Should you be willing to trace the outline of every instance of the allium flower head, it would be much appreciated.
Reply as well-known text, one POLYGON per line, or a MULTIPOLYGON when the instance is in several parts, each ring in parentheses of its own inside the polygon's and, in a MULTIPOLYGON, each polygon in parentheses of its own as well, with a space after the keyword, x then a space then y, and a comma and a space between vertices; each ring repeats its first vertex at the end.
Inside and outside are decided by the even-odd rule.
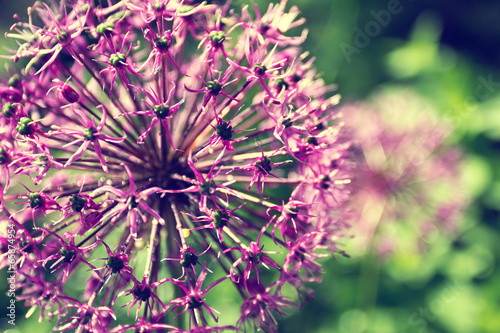
POLYGON ((353 232, 357 239, 355 249, 361 252, 372 245, 380 255, 387 256, 397 250, 407 253, 425 250, 425 239, 436 231, 444 234, 448 234, 457 228, 460 215, 466 200, 460 179, 461 156, 459 151, 447 143, 451 125, 439 117, 429 104, 413 92, 402 89, 381 91, 374 96, 372 102, 347 105, 342 108, 347 128, 353 140, 353 159, 357 161, 353 176, 353 187, 355 191, 351 203, 353 218, 353 232))
MULTIPOLYGON (((188 0, 132 0, 122 1, 57 0, 36 3, 28 9, 28 22, 18 21, 6 35, 17 40, 20 48, 12 51, 9 77, 0 80, 2 105, 0 141, 1 224, 14 227, 14 232, 2 233, 2 252, 9 243, 16 247, 17 294, 31 313, 41 309, 40 318, 53 319, 57 330, 83 332, 216 332, 253 327, 275 331, 275 316, 285 314, 287 308, 299 304, 305 283, 319 281, 321 257, 341 252, 336 245, 346 226, 340 207, 349 196, 349 175, 345 154, 350 144, 342 140, 342 121, 335 107, 340 98, 318 77, 307 54, 299 49, 308 32, 293 37, 288 30, 301 25, 296 6, 287 10, 285 0, 261 13, 257 6, 244 6, 239 13, 227 3, 220 5, 188 0), (217 310, 227 291, 240 296, 241 318, 232 318, 217 310), (282 292, 295 288, 297 293, 282 292)), ((1 259, 2 268, 8 266, 8 260, 1 259)))

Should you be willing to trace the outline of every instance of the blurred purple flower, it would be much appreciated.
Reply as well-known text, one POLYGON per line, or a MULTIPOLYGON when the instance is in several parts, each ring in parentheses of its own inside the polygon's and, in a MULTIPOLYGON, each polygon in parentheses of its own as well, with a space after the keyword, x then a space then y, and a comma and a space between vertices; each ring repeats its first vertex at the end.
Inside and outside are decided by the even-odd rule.
POLYGON ((404 252, 424 250, 426 237, 435 230, 448 235, 457 228, 462 209, 466 202, 461 186, 460 175, 461 159, 460 152, 446 141, 452 129, 425 100, 410 91, 398 89, 378 93, 370 104, 362 103, 344 106, 342 110, 348 131, 353 143, 352 154, 357 166, 353 171, 353 188, 355 192, 350 205, 352 209, 353 233, 357 239, 355 249, 361 253, 368 247, 373 247, 380 255, 388 256, 397 249, 405 248, 404 252), (402 229, 409 230, 403 236, 402 229))

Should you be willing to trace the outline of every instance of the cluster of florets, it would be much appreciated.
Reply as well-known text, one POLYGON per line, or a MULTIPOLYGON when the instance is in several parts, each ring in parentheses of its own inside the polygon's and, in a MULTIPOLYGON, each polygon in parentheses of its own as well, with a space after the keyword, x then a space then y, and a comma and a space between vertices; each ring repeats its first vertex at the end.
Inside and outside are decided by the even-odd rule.
POLYGON ((395 252, 402 254, 423 252, 436 235, 448 235, 458 228, 462 210, 467 200, 460 178, 460 173, 462 162, 460 151, 447 142, 451 126, 434 111, 430 104, 413 92, 401 88, 379 92, 374 96, 372 102, 347 105, 342 108, 347 130, 353 139, 352 159, 356 161, 356 166, 353 170, 353 196, 350 203, 353 227, 352 231, 356 236, 354 248, 361 253, 369 247, 373 247, 380 256, 389 257, 395 252))
MULTIPOLYGON (((311 61, 298 47, 305 39, 307 30, 297 37, 287 35, 288 30, 302 24, 295 6, 287 10, 285 0, 261 13, 257 7, 244 6, 239 14, 228 6, 188 0, 140 0, 114 1, 63 0, 36 4, 28 9, 28 24, 19 20, 7 35, 18 40, 20 46, 11 57, 19 66, 8 67, 10 78, 0 82, 0 95, 3 105, 0 120, 1 222, 15 226, 15 232, 2 235, 2 251, 10 245, 16 248, 17 298, 43 318, 55 318, 55 330, 85 332, 165 331, 180 332, 214 332, 229 329, 245 330, 250 324, 273 332, 275 325, 274 315, 284 314, 286 308, 299 304, 307 282, 319 281, 321 257, 339 253, 337 242, 345 227, 340 207, 349 195, 349 178, 345 156, 348 144, 341 140, 342 121, 335 107, 339 99, 315 72, 311 61), (224 292, 240 295, 240 320, 217 313, 217 300, 223 300, 224 292)), ((2 268, 10 264, 2 257, 2 268)))

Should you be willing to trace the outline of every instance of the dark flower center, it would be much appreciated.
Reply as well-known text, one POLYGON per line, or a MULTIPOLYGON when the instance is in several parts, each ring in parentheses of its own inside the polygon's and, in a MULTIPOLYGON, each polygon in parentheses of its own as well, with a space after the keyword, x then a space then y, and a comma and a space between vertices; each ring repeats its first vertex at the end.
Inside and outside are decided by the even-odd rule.
POLYGON ((169 106, 163 103, 164 104, 155 105, 153 109, 153 113, 159 117, 157 118, 164 119, 169 116, 169 110, 170 112, 169 106))
POLYGON ((68 35, 66 31, 64 30, 59 31, 61 32, 56 33, 56 37, 59 42, 63 42, 67 41, 68 37, 68 35))
POLYGON ((200 185, 200 193, 207 196, 212 195, 216 186, 215 182, 213 180, 209 180, 204 183, 200 185))
POLYGON ((154 6, 156 12, 161 12, 165 10, 165 4, 161 3, 162 2, 157 1, 154 6))
POLYGON ((29 253, 33 252, 33 249, 31 243, 28 241, 21 241, 19 244, 19 248, 24 252, 29 253))
POLYGON ((182 255, 182 259, 180 260, 180 264, 184 267, 188 267, 196 265, 198 262, 198 258, 195 253, 192 253, 194 252, 187 250, 189 251, 185 251, 182 255))
POLYGON ((93 127, 86 129, 83 133, 84 138, 88 140, 93 141, 96 139, 95 134, 98 131, 94 128, 93 127))
POLYGON ((272 170, 271 161, 268 157, 264 156, 261 161, 257 161, 256 164, 256 165, 263 173, 267 174, 272 170))
POLYGON ((143 288, 140 287, 142 286, 137 286, 133 291, 133 292, 135 298, 144 302, 148 300, 149 299, 151 295, 151 291, 149 287, 147 286, 146 286, 143 288))
POLYGON ((254 72, 255 74, 260 76, 265 74, 266 70, 267 70, 266 66, 260 63, 256 63, 254 66, 254 72))
POLYGON ((37 160, 37 161, 39 164, 43 164, 44 165, 48 163, 45 163, 49 160, 47 156, 43 155, 40 155, 37 160))
POLYGON ((299 259, 302 263, 304 261, 305 257, 306 250, 302 247, 300 247, 295 251, 295 254, 299 259))
POLYGON ((9 86, 14 87, 12 86, 17 86, 20 82, 20 76, 18 74, 14 74, 13 76, 9 78, 8 83, 9 86))
POLYGON ((211 31, 209 34, 209 38, 210 38, 213 44, 218 45, 222 44, 226 37, 225 33, 222 31, 211 31))
POLYGON ((162 51, 167 51, 171 44, 171 40, 166 36, 162 36, 154 40, 154 46, 158 49, 162 51))
POLYGON ((29 194, 30 206, 32 208, 38 208, 43 205, 43 200, 41 196, 36 192, 29 194))
POLYGON ((203 300, 200 300, 198 297, 192 296, 191 295, 188 306, 189 309, 193 309, 200 308, 203 304, 203 300))
POLYGON ((296 82, 295 83, 299 82, 302 78, 299 74, 295 73, 296 74, 293 74, 291 78, 292 82, 296 82))
POLYGON ((221 210, 216 210, 216 211, 212 213, 213 222, 215 226, 215 227, 219 229, 224 227, 227 223, 229 219, 229 215, 227 212, 219 211, 221 210))
POLYGON ((321 187, 324 189, 328 189, 330 186, 331 180, 329 176, 327 175, 326 175, 322 177, 321 182, 321 187))
POLYGON ((83 209, 85 205, 86 201, 86 199, 82 197, 77 194, 74 194, 69 200, 69 201, 71 205, 71 209, 75 212, 81 212, 83 209))
POLYGON ((4 116, 4 117, 8 118, 12 117, 15 111, 16 110, 14 105, 12 103, 8 102, 4 104, 2 108, 2 113, 4 116))
POLYGON ((306 141, 309 144, 311 144, 315 146, 319 146, 317 145, 319 144, 316 137, 311 136, 307 138, 306 141))
POLYGON ((101 35, 108 33, 113 31, 114 25, 112 22, 105 22, 100 24, 96 27, 96 31, 101 35))
POLYGON ((330 165, 332 169, 338 169, 339 167, 339 161, 337 159, 333 159, 335 160, 332 160, 330 165))
POLYGON ((221 137, 222 140, 230 140, 232 137, 232 126, 228 126, 228 123, 224 121, 223 122, 219 124, 215 127, 217 135, 221 137))
POLYGON ((280 91, 285 90, 289 88, 289 84, 282 78, 278 78, 276 82, 277 90, 280 91))
POLYGON ((260 27, 260 31, 263 35, 264 34, 270 29, 270 26, 268 24, 264 23, 262 23, 260 27))
POLYGON ((218 80, 214 80, 212 81, 208 81, 206 85, 207 90, 213 95, 215 96, 219 94, 222 90, 222 85, 218 80))
POLYGON ((114 256, 112 256, 108 258, 107 262, 107 266, 111 269, 113 274, 117 273, 125 266, 123 261, 121 258, 114 256))
POLYGON ((126 58, 125 54, 119 52, 110 55, 109 62, 113 67, 119 67, 126 63, 126 58))
POLYGON ((5 149, 0 149, 0 165, 6 164, 8 160, 8 157, 6 153, 5 149))
POLYGON ((87 324, 91 321, 92 317, 92 313, 91 312, 87 312, 84 316, 83 321, 82 319, 82 324, 87 324))
POLYGON ((262 253, 260 252, 256 254, 252 253, 249 253, 248 255, 249 261, 253 263, 257 263, 261 260, 262 256, 262 253))
POLYGON ((62 248, 59 252, 64 259, 65 262, 69 263, 73 261, 74 257, 75 251, 71 249, 62 248))
POLYGON ((287 214, 289 217, 293 219, 297 217, 298 216, 299 208, 295 206, 293 206, 289 208, 287 214))
POLYGON ((138 202, 136 200, 135 196, 131 196, 130 198, 129 209, 133 209, 137 207, 138 206, 138 202))
POLYGON ((34 130, 32 126, 31 127, 32 121, 30 118, 26 117, 21 117, 23 118, 20 118, 19 122, 16 127, 16 130, 19 134, 24 135, 29 135, 33 134, 34 130))
POLYGON ((291 126, 292 126, 293 123, 288 117, 286 118, 282 121, 282 125, 283 124, 285 128, 287 128, 291 126))

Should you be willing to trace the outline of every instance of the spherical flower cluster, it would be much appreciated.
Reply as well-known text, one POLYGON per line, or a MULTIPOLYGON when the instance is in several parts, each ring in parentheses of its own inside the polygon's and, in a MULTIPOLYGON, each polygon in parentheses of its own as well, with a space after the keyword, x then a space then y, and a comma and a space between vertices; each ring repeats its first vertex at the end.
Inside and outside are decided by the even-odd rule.
POLYGON ((0 118, 0 193, 2 229, 0 266, 17 271, 17 297, 33 313, 54 322, 55 330, 77 332, 217 332, 225 330, 245 330, 253 326, 269 332, 275 331, 276 316, 299 304, 307 283, 320 281, 321 257, 343 252, 336 247, 346 228, 341 207, 349 195, 349 173, 345 157, 349 144, 342 139, 343 124, 335 107, 339 98, 317 75, 308 56, 298 48, 308 33, 290 37, 289 30, 303 24, 295 7, 286 10, 287 1, 269 5, 265 13, 254 6, 244 6, 239 12, 227 3, 221 5, 191 0, 54 0, 29 7, 27 23, 17 19, 7 36, 16 39, 20 47, 12 52, 8 78, 0 79, 2 110, 0 118), (217 310, 220 304, 239 301, 241 308, 238 321, 217 310), (14 248, 15 262, 5 255, 14 248))
POLYGON ((389 88, 374 95, 371 102, 346 105, 342 108, 347 129, 353 141, 352 159, 356 161, 356 166, 353 172, 353 197, 349 204, 352 209, 352 232, 355 236, 355 251, 361 253, 368 247, 373 247, 381 256, 389 256, 398 249, 400 253, 423 252, 433 234, 448 235, 457 228, 462 209, 467 201, 460 179, 461 155, 458 149, 447 143, 450 133, 451 125, 437 115, 430 104, 413 92, 400 88, 389 88))

